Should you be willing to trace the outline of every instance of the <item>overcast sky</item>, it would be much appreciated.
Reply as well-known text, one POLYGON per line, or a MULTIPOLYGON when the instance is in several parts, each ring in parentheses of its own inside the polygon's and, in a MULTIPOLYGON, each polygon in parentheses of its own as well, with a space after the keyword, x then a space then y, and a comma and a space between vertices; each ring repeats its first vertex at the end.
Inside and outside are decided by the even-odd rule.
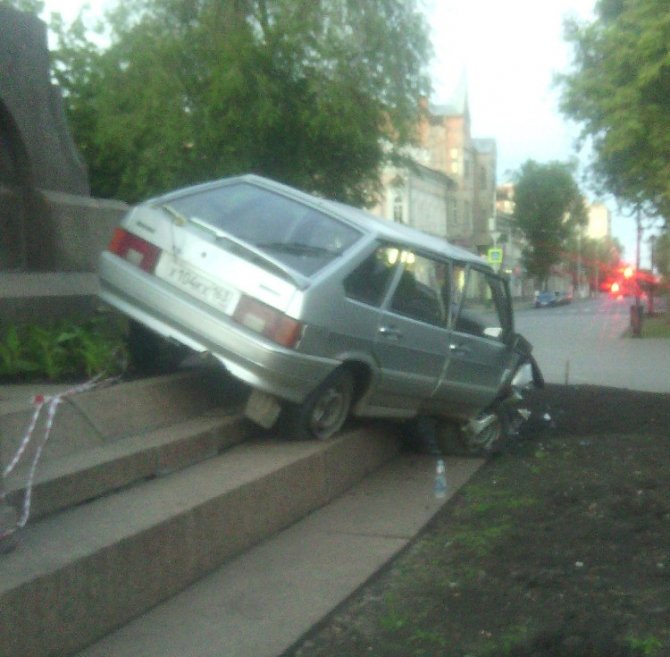
MULTIPOLYGON (((555 74, 569 71, 572 60, 572 47, 563 40, 563 22, 568 17, 591 21, 596 0, 432 0, 424 0, 432 31, 434 58, 431 73, 433 84, 433 103, 447 102, 462 75, 467 81, 472 133, 473 137, 489 137, 496 140, 498 153, 498 181, 503 182, 528 159, 544 162, 555 160, 565 161, 579 157, 581 185, 590 202, 597 199, 582 180, 586 155, 577 153, 574 146, 579 130, 577 125, 564 119, 558 110, 559 92, 554 83, 555 74)), ((620 214, 613 199, 604 199, 613 216, 613 235, 624 244, 626 260, 634 261, 636 236, 633 220, 620 214)), ((647 246, 642 244, 642 266, 649 266, 647 246)))
POLYGON ((554 74, 567 71, 571 60, 571 48, 563 40, 563 21, 566 15, 588 20, 592 17, 593 0, 425 0, 432 30, 435 57, 431 71, 435 102, 446 102, 462 74, 467 77, 473 137, 493 137, 497 141, 499 161, 498 178, 504 181, 507 172, 515 170, 529 158, 541 161, 566 160, 575 155, 572 145, 577 132, 576 127, 568 125, 558 113, 558 91, 553 84, 554 74))
MULTIPOLYGON (((592 19, 595 0, 444 0, 420 0, 424 4, 431 29, 435 56, 430 70, 433 83, 432 103, 447 103, 462 75, 466 76, 473 137, 496 139, 498 152, 498 180, 503 182, 528 159, 544 162, 555 160, 566 161, 577 156, 573 146, 579 128, 563 119, 558 110, 559 93, 553 84, 554 74, 567 71, 571 61, 571 48, 563 41, 563 21, 569 15, 586 21, 592 19)), ((619 216, 615 203, 607 201, 613 213, 613 234, 626 246, 626 259, 633 260, 635 252, 635 232, 632 219, 619 216)), ((60 11, 68 21, 75 15, 84 0, 47 0, 47 10, 60 11)), ((88 5, 97 12, 110 3, 106 0, 89 0, 88 5)), ((595 199, 585 188, 589 201, 595 199)))

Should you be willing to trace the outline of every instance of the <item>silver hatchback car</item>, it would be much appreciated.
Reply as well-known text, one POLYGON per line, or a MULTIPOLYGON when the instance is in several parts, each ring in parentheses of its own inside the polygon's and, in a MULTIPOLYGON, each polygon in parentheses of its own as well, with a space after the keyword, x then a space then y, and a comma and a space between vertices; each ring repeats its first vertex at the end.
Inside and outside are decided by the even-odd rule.
POLYGON ((267 428, 282 417, 289 438, 328 438, 340 429, 348 415, 400 418, 427 416, 454 421, 475 444, 489 444, 506 429, 501 407, 516 396, 514 390, 541 378, 527 342, 515 333, 508 285, 479 256, 413 229, 376 218, 360 209, 318 198, 258 176, 246 175, 187 188, 143 202, 126 215, 100 259, 101 298, 161 338, 216 357, 233 376, 252 387, 245 410, 248 417, 267 428))

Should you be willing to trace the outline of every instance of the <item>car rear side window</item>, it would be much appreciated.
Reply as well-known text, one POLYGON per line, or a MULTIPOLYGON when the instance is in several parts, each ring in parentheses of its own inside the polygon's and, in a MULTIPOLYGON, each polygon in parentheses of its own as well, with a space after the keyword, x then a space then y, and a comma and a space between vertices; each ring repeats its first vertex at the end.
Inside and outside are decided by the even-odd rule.
POLYGON ((248 183, 236 183, 202 190, 170 201, 171 207, 188 217, 203 221, 267 253, 277 260, 303 274, 309 276, 321 269, 357 241, 361 236, 360 232, 350 226, 303 203, 248 183))
POLYGON ((396 264, 398 250, 390 247, 380 247, 357 267, 344 281, 344 287, 346 296, 354 300, 373 306, 380 306, 383 300, 396 264))

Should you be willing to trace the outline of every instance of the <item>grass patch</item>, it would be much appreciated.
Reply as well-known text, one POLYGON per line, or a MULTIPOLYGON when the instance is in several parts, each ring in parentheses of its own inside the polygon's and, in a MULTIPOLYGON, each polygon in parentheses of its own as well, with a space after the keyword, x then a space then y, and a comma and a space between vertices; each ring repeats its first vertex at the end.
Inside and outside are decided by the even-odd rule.
POLYGON ((126 361, 125 333, 126 327, 122 320, 107 316, 97 316, 83 321, 59 320, 41 324, 28 324, 8 327, 0 336, 0 383, 23 383, 36 381, 63 382, 73 381, 83 377, 92 377, 102 373, 117 374, 122 370, 126 361))
POLYGON ((641 333, 643 338, 670 338, 670 313, 666 313, 661 315, 651 317, 645 316, 642 323, 642 329, 641 333))
MULTIPOLYGON (((670 311, 663 313, 655 313, 651 316, 647 314, 643 315, 641 330, 641 338, 670 338, 670 311)), ((632 337, 632 331, 629 326, 624 335, 626 337, 632 337)))

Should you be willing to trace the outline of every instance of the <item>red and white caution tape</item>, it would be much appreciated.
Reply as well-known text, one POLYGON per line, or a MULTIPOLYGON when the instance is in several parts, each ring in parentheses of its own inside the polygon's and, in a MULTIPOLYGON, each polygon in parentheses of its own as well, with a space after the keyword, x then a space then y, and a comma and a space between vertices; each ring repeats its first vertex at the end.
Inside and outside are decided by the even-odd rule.
MULTIPOLYGON (((110 383, 119 379, 117 378, 102 380, 102 374, 86 382, 52 396, 37 395, 33 398, 33 402, 36 406, 33 415, 19 447, 9 464, 2 473, 3 479, 9 476, 20 462, 27 448, 32 441, 37 423, 44 407, 47 406, 47 416, 43 436, 35 452, 28 474, 25 487, 24 500, 21 513, 14 528, 0 530, 0 540, 9 536, 26 525, 29 518, 35 474, 44 448, 50 437, 57 409, 64 398, 69 397, 75 394, 87 391, 104 383, 110 383)), ((3 492, 0 501, 4 496, 3 492)))

